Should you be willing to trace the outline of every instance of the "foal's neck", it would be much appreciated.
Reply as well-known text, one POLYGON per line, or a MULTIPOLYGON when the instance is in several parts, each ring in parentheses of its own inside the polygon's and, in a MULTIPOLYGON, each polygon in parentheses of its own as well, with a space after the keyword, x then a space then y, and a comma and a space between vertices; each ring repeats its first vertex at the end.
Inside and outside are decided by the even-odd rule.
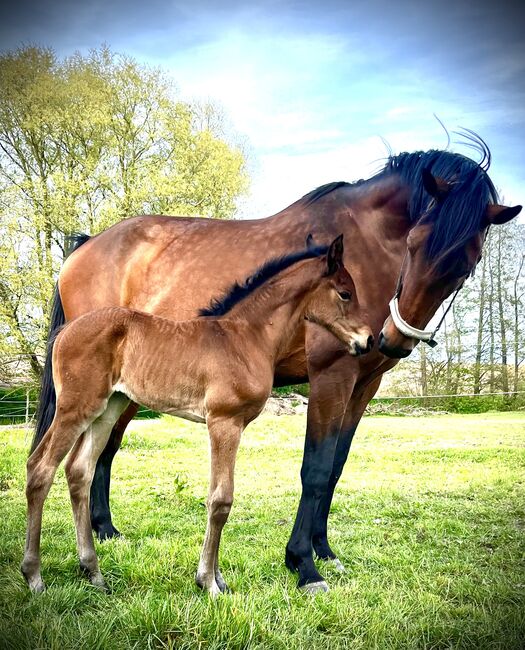
POLYGON ((224 319, 241 323, 248 326, 248 330, 257 338, 257 345, 266 345, 269 353, 278 356, 279 352, 288 342, 296 331, 300 321, 304 318, 306 308, 310 292, 317 286, 323 275, 325 263, 319 257, 299 262, 276 275, 225 314, 224 319))

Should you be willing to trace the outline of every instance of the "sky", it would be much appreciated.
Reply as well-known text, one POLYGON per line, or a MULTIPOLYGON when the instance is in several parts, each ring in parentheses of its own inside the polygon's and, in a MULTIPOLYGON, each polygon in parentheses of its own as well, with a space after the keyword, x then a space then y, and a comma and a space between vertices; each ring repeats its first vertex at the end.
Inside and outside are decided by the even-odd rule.
POLYGON ((31 44, 50 46, 62 57, 108 44, 114 51, 129 54, 142 63, 160 66, 173 76, 182 99, 210 100, 222 107, 233 130, 246 145, 252 181, 250 195, 238 204, 241 217, 262 217, 278 211, 323 182, 366 178, 379 170, 387 153, 385 140, 394 153, 447 147, 447 136, 435 116, 451 131, 451 149, 470 155, 452 132, 463 126, 478 132, 491 148, 493 159, 490 175, 508 204, 525 203, 525 2, 396 0, 318 0, 314 2, 212 0, 125 2, 121 0, 46 1, 20 0, 0 8, 0 52, 31 44))

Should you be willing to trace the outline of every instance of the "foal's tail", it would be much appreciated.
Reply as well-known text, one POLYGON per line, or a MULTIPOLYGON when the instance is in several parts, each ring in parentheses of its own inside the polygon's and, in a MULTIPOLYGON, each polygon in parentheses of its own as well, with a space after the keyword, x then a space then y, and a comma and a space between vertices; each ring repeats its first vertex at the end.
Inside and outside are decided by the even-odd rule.
MULTIPOLYGON (((52 422, 55 414, 56 406, 56 393, 53 379, 52 358, 53 345, 57 334, 60 329, 65 323, 65 316, 62 303, 57 284, 55 287, 52 304, 48 334, 48 342, 39 398, 39 402, 36 419, 36 425, 35 432, 30 450, 30 454, 34 451, 37 446, 52 422)), ((67 238, 70 244, 67 254, 69 255, 91 238, 85 234, 75 234, 67 238)))

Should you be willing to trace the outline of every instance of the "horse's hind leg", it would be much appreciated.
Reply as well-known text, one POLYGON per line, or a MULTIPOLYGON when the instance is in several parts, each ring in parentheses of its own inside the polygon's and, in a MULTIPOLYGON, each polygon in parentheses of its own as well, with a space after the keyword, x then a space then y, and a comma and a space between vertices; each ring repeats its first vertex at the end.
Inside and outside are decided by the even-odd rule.
POLYGON ((119 531, 113 526, 109 502, 111 470, 113 460, 116 453, 120 447, 125 429, 138 410, 138 404, 131 403, 116 422, 106 445, 97 462, 91 487, 90 502, 91 524, 94 531, 101 541, 120 535, 119 531))
POLYGON ((233 500, 235 459, 243 427, 241 423, 230 418, 210 419, 208 423, 210 438, 211 464, 211 475, 207 506, 208 510, 208 522, 196 577, 197 584, 215 597, 227 588, 218 568, 218 557, 219 547, 222 530, 228 518, 233 500))
POLYGON ((110 398, 106 410, 95 420, 78 441, 71 453, 66 464, 66 475, 68 482, 76 530, 78 552, 81 568, 88 576, 93 585, 105 589, 104 580, 100 572, 92 534, 90 515, 89 498, 90 489, 96 463, 108 440, 114 425, 130 401, 122 394, 115 394, 110 398))
POLYGON ((27 517, 27 530, 25 552, 21 568, 23 574, 31 590, 35 592, 43 591, 44 587, 40 571, 40 545, 43 505, 52 483, 57 468, 78 437, 82 434, 85 424, 72 409, 68 412, 57 413, 52 424, 37 447, 27 461, 27 480, 26 493, 28 506, 27 517))

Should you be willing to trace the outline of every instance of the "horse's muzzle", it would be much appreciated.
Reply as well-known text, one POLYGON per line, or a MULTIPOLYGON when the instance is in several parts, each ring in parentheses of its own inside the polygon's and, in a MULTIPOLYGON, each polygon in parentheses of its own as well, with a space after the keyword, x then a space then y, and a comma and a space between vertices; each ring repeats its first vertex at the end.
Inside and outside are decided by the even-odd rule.
POLYGON ((378 348, 381 353, 390 358, 399 359, 408 357, 411 353, 413 349, 408 349, 398 346, 390 346, 387 339, 384 335, 382 331, 379 335, 378 344, 378 348))

